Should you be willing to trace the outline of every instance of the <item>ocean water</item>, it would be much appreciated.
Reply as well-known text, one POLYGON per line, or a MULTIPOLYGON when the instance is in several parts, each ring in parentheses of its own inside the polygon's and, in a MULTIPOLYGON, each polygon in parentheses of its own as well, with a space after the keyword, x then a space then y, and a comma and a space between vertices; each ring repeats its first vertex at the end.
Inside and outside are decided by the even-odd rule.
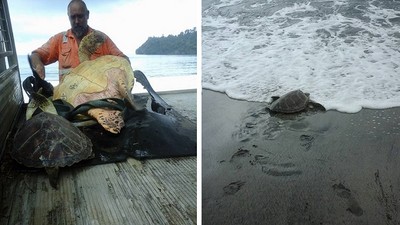
POLYGON ((327 109, 351 113, 357 112, 364 108, 380 109, 400 106, 400 0, 316 0, 312 1, 294 0, 203 0, 202 35, 202 84, 204 88, 226 93, 230 97, 249 101, 270 102, 270 96, 281 95, 291 90, 300 89, 311 94, 312 99, 324 105, 327 109))
MULTIPOLYGON (((140 70, 148 77, 159 77, 178 76, 195 75, 197 72, 197 57, 195 56, 162 55, 135 55, 129 57, 131 62, 132 68, 135 70, 140 70)), ((22 81, 27 77, 32 75, 26 55, 19 55, 18 58, 19 67, 22 81)), ((58 64, 57 62, 46 66, 46 80, 53 81, 58 81, 58 64)))

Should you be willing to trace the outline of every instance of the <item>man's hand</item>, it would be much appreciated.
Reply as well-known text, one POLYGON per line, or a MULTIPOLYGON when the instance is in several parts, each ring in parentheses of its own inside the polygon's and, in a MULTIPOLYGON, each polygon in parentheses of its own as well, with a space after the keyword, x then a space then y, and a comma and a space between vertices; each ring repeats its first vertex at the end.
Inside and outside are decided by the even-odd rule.
POLYGON ((37 54, 33 53, 32 53, 31 57, 33 69, 37 72, 40 78, 45 79, 45 68, 41 60, 40 61, 40 57, 37 54))
POLYGON ((38 74, 41 79, 45 79, 45 67, 42 65, 36 65, 36 69, 35 67, 34 69, 38 74))

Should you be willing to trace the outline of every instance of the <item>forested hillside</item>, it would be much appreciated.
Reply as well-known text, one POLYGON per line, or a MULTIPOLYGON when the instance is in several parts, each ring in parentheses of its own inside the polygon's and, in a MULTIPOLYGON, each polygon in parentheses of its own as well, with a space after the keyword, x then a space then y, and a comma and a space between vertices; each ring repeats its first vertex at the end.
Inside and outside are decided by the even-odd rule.
POLYGON ((196 28, 193 28, 180 33, 179 35, 171 35, 159 37, 149 37, 147 41, 143 44, 136 50, 136 54, 157 55, 197 55, 197 33, 196 28))

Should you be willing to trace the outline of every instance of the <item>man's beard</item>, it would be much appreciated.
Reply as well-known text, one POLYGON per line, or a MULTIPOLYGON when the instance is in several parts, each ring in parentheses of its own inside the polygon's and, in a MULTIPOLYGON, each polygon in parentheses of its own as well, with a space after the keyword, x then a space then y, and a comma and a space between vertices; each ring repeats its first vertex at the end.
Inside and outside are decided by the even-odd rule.
POLYGON ((72 31, 75 36, 79 39, 82 39, 87 33, 88 29, 87 25, 86 27, 80 26, 76 26, 72 28, 72 31))

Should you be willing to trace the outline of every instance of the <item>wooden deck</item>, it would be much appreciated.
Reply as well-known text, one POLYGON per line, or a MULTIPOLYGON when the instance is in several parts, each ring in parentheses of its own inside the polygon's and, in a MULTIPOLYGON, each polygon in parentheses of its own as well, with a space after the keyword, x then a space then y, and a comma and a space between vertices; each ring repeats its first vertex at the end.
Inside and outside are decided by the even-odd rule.
MULTIPOLYGON (((61 171, 57 190, 51 188, 46 173, 19 173, 11 170, 7 163, 1 163, 0 218, 0 224, 8 225, 45 224, 51 225, 72 224, 82 225, 123 224, 196 224, 196 185, 196 157, 183 157, 185 158, 155 159, 141 161, 130 158, 125 162, 78 168, 65 168, 61 171)), ((173 94, 161 96, 177 110, 194 121, 196 121, 196 93, 186 93, 182 94, 173 94)))

